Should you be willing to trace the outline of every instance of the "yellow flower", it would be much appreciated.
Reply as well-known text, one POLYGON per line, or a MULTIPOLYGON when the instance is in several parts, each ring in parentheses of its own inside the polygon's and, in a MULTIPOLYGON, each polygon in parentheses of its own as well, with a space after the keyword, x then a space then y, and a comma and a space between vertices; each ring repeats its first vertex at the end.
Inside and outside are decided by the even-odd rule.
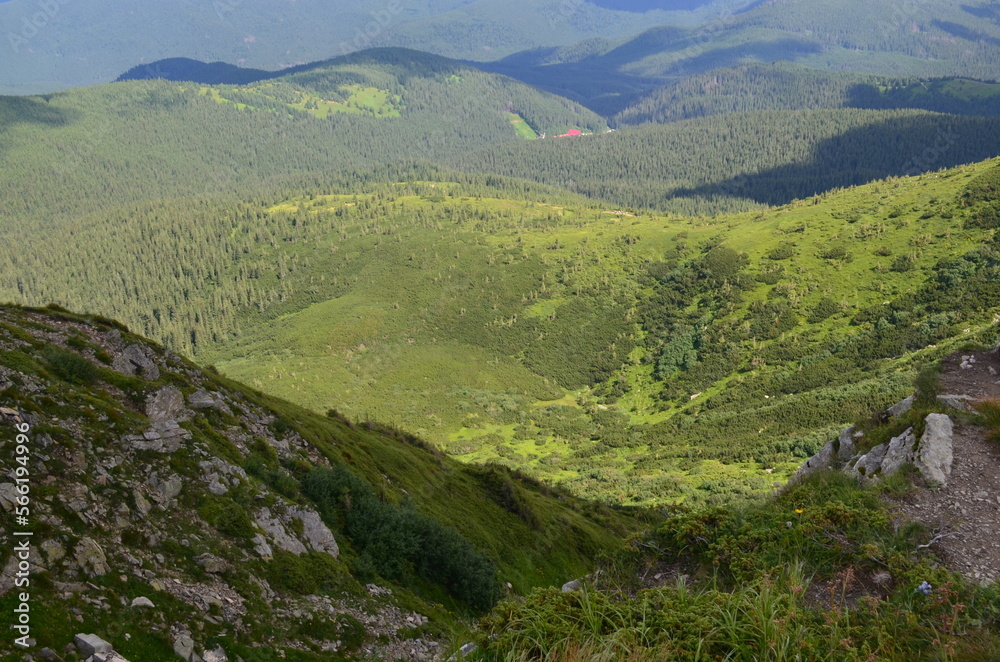
POLYGON ((797 509, 794 511, 798 514, 801 514, 805 511, 802 509, 797 509))

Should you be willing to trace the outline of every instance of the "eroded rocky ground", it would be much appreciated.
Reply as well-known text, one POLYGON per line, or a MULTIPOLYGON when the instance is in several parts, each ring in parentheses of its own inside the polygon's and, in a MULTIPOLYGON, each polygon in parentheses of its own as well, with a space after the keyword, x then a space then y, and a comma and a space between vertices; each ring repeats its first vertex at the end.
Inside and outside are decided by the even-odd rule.
MULTIPOLYGON (((958 415, 954 417, 956 423, 953 444, 954 457, 951 475, 946 486, 936 489, 918 489, 899 503, 901 516, 924 523, 939 538, 932 546, 933 551, 951 568, 976 581, 987 583, 1000 579, 1000 445, 987 439, 987 431, 958 415)), ((965 396, 972 402, 1000 397, 1000 352, 959 353, 946 359, 942 366, 941 390, 943 394, 965 396)))

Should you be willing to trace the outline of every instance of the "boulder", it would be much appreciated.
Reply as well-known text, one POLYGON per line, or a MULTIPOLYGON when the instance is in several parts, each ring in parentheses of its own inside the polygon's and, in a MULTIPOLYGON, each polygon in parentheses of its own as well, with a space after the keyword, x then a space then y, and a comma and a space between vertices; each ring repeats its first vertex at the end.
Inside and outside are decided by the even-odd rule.
POLYGON ((131 603, 131 607, 136 608, 154 608, 154 605, 150 599, 146 597, 141 596, 135 598, 131 603))
POLYGON ((203 656, 204 662, 228 662, 229 659, 224 649, 219 644, 215 649, 205 651, 203 656))
POLYGON ((951 473, 953 459, 953 434, 954 428, 952 420, 945 414, 932 413, 925 418, 925 430, 918 445, 914 464, 927 481, 945 486, 951 473))
POLYGON ((110 572, 110 568, 108 564, 104 550, 92 539, 88 537, 84 537, 77 543, 74 554, 76 562, 87 572, 89 576, 101 576, 110 572))
POLYGON ((51 539, 47 539, 41 543, 40 547, 47 561, 50 566, 66 557, 66 550, 58 541, 51 539))
POLYGON ((909 428, 902 434, 892 439, 889 443, 883 460, 881 464, 881 472, 885 477, 894 474, 905 465, 912 464, 914 456, 914 448, 916 441, 916 437, 914 433, 913 428, 909 428))
POLYGON ((268 508, 263 508, 257 516, 256 519, 257 524, 270 536, 276 546, 297 555, 305 554, 308 551, 301 541, 288 533, 280 519, 272 514, 268 508))
POLYGON ((150 513, 152 506, 142 493, 134 489, 133 493, 136 509, 140 515, 144 517, 150 513))
POLYGON ((856 477, 870 479, 880 470, 888 449, 887 444, 881 444, 871 449, 867 454, 861 456, 853 465, 847 468, 848 473, 856 477))
POLYGON ((12 512, 16 506, 18 497, 21 496, 14 484, 10 483, 0 484, 0 506, 7 512, 12 512))
POLYGON ((328 554, 336 558, 339 554, 339 547, 331 531, 322 520, 317 512, 311 509, 297 506, 289 509, 289 515, 302 523, 303 529, 302 536, 315 551, 328 554))
POLYGON ((258 533, 254 537, 252 541, 254 545, 254 550, 262 559, 271 559, 273 556, 273 550, 263 535, 258 533))
POLYGON ((151 358, 152 350, 134 344, 129 346, 114 358, 112 364, 113 369, 124 374, 139 377, 151 381, 156 381, 160 376, 159 370, 151 358))
POLYGON ((195 643, 191 636, 187 634, 180 634, 175 640, 173 644, 173 649, 176 655, 182 659, 189 662, 193 659, 195 643))
POLYGON ((911 395, 888 409, 886 413, 889 417, 894 419, 903 416, 911 410, 915 401, 915 396, 911 395))
POLYGON ((838 444, 836 458, 842 462, 846 462, 855 456, 856 449, 855 440, 864 434, 860 432, 856 432, 854 425, 842 431, 838 438, 838 444))
POLYGON ((202 389, 197 391, 188 397, 188 405, 193 409, 204 409, 213 408, 232 415, 232 411, 226 403, 218 393, 213 393, 202 389))
POLYGON ((835 459, 834 441, 832 440, 824 445, 820 451, 803 463, 790 482, 794 482, 814 473, 821 470, 831 468, 835 459))
POLYGON ((972 405, 976 399, 967 395, 960 395, 946 394, 937 396, 937 400, 943 404, 955 410, 967 413, 976 413, 972 405))
POLYGON ((190 416, 185 407, 183 395, 179 389, 173 386, 167 386, 162 388, 148 398, 146 404, 146 415, 155 423, 162 423, 170 421, 184 420, 190 416))
POLYGON ((564 584, 561 588, 561 592, 569 592, 581 589, 581 582, 579 579, 575 579, 568 582, 564 584))
POLYGON ((159 496, 162 503, 167 504, 171 502, 180 495, 183 488, 183 483, 181 479, 176 476, 172 478, 154 483, 153 486, 156 491, 156 496, 159 496))
POLYGON ((204 569, 208 574, 220 574, 226 571, 229 567, 225 560, 208 553, 207 553, 200 556, 195 559, 196 563, 204 569))
POLYGON ((113 648, 111 644, 94 634, 77 634, 74 638, 74 642, 82 657, 86 659, 98 653, 105 654, 112 652, 113 648))

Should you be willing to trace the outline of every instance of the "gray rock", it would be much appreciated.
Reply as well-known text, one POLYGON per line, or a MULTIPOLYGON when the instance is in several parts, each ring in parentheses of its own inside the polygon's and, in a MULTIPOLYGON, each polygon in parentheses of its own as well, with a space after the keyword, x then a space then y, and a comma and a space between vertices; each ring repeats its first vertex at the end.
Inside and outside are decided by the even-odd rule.
POLYGON ((890 408, 886 412, 890 418, 898 418, 909 412, 912 408, 915 401, 915 396, 911 395, 890 408))
POLYGON ((266 538, 261 534, 256 534, 252 540, 255 552, 261 557, 265 559, 269 559, 273 557, 273 550, 268 543, 266 538))
POLYGON ((256 517, 256 521, 260 527, 268 534, 276 546, 297 555, 308 553, 306 547, 295 537, 289 534, 280 519, 272 514, 268 508, 263 508, 256 517))
POLYGON ((182 420, 190 417, 190 413, 185 408, 183 395, 179 389, 173 386, 165 386, 147 399, 146 406, 146 415, 155 423, 182 420))
POLYGON ((832 439, 824 445, 819 452, 804 462, 796 473, 791 479, 790 483, 800 480, 820 470, 831 468, 835 459, 834 442, 832 439))
POLYGON ((162 502, 169 503, 179 496, 183 488, 183 483, 181 479, 176 476, 167 480, 155 483, 153 486, 162 502))
POLYGON ((953 409, 967 413, 976 413, 972 405, 976 399, 967 395, 959 395, 947 394, 937 396, 937 400, 943 404, 953 409))
POLYGON ((888 476, 898 472, 904 465, 912 464, 914 457, 914 447, 916 443, 916 437, 914 433, 913 428, 909 428, 903 433, 890 441, 884 458, 881 464, 881 475, 888 476))
POLYGON ((863 434, 855 431, 855 427, 852 426, 842 431, 838 438, 838 445, 836 457, 840 462, 845 462, 854 457, 856 450, 855 439, 863 434))
POLYGON ((228 491, 229 487, 222 482, 217 474, 211 474, 208 476, 209 482, 207 489, 211 493, 218 496, 225 495, 228 491))
POLYGON ((41 649, 38 654, 39 658, 48 661, 53 662, 63 659, 53 649, 45 647, 41 649))
POLYGON ((214 574, 220 574, 228 570, 229 566, 225 560, 208 553, 207 553, 200 556, 195 559, 196 563, 204 569, 207 573, 214 574))
POLYGON ((40 547, 49 565, 56 563, 66 557, 66 551, 62 544, 55 540, 51 539, 47 539, 41 543, 40 547))
POLYGON ((210 392, 203 389, 194 393, 188 397, 188 405, 193 409, 204 409, 213 408, 232 415, 232 411, 219 394, 210 392))
POLYGON ((925 431, 919 443, 914 464, 927 481, 945 486, 951 473, 953 458, 953 422, 947 415, 932 413, 925 420, 925 431))
POLYGON ((879 471, 888 449, 887 444, 881 444, 871 449, 867 454, 861 456, 854 464, 848 468, 848 473, 856 477, 870 479, 879 471))
POLYGON ((478 646, 474 643, 467 643, 460 648, 458 652, 459 659, 462 659, 470 655, 477 650, 478 646))
POLYGON ((581 582, 579 579, 575 579, 568 582, 564 584, 561 588, 561 592, 569 592, 579 590, 581 586, 581 582))
POLYGON ((85 659, 97 653, 107 654, 113 650, 113 645, 94 634, 77 634, 74 638, 74 642, 82 657, 85 659))
POLYGON ((92 539, 88 537, 84 537, 77 543, 74 554, 76 562, 87 572, 89 576, 101 576, 110 572, 110 568, 108 564, 104 550, 92 539))
POLYGON ((229 658, 220 644, 214 649, 205 651, 203 658, 205 662, 228 662, 229 658))
POLYGON ((194 651, 195 643, 191 636, 187 634, 180 634, 175 640, 173 644, 173 649, 176 655, 182 659, 189 662, 191 661, 194 655, 194 651))
POLYGON ((148 500, 144 497, 142 493, 135 489, 133 493, 136 509, 143 518, 150 513, 152 506, 148 500))
POLYGON ((316 551, 328 554, 336 558, 339 554, 339 547, 331 531, 322 520, 316 511, 305 507, 296 506, 289 509, 289 515, 302 523, 303 529, 302 535, 310 546, 316 551))
POLYGON ((142 596, 135 598, 131 603, 131 607, 136 608, 154 608, 154 605, 150 599, 146 597, 142 596))
POLYGON ((115 370, 127 375, 140 377, 149 381, 156 381, 160 376, 159 370, 151 358, 152 350, 133 344, 128 347, 113 359, 112 366, 115 370))
POLYGON ((13 511, 17 504, 17 498, 21 496, 14 484, 9 483, 0 484, 0 506, 7 512, 13 512, 13 511))

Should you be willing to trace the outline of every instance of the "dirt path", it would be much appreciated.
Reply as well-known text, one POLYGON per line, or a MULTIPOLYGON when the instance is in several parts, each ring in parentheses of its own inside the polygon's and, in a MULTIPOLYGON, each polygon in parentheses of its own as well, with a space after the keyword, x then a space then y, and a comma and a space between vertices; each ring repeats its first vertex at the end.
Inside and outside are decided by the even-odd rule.
MULTIPOLYGON (((947 487, 936 490, 919 489, 898 504, 905 518, 925 523, 933 533, 945 535, 931 548, 949 567, 972 580, 987 583, 1000 579, 1000 444, 988 440, 986 429, 957 420, 953 442, 954 463, 947 487)), ((957 354, 945 360, 942 366, 942 393, 970 396, 976 400, 1000 397, 1000 354, 987 352, 957 354)))

